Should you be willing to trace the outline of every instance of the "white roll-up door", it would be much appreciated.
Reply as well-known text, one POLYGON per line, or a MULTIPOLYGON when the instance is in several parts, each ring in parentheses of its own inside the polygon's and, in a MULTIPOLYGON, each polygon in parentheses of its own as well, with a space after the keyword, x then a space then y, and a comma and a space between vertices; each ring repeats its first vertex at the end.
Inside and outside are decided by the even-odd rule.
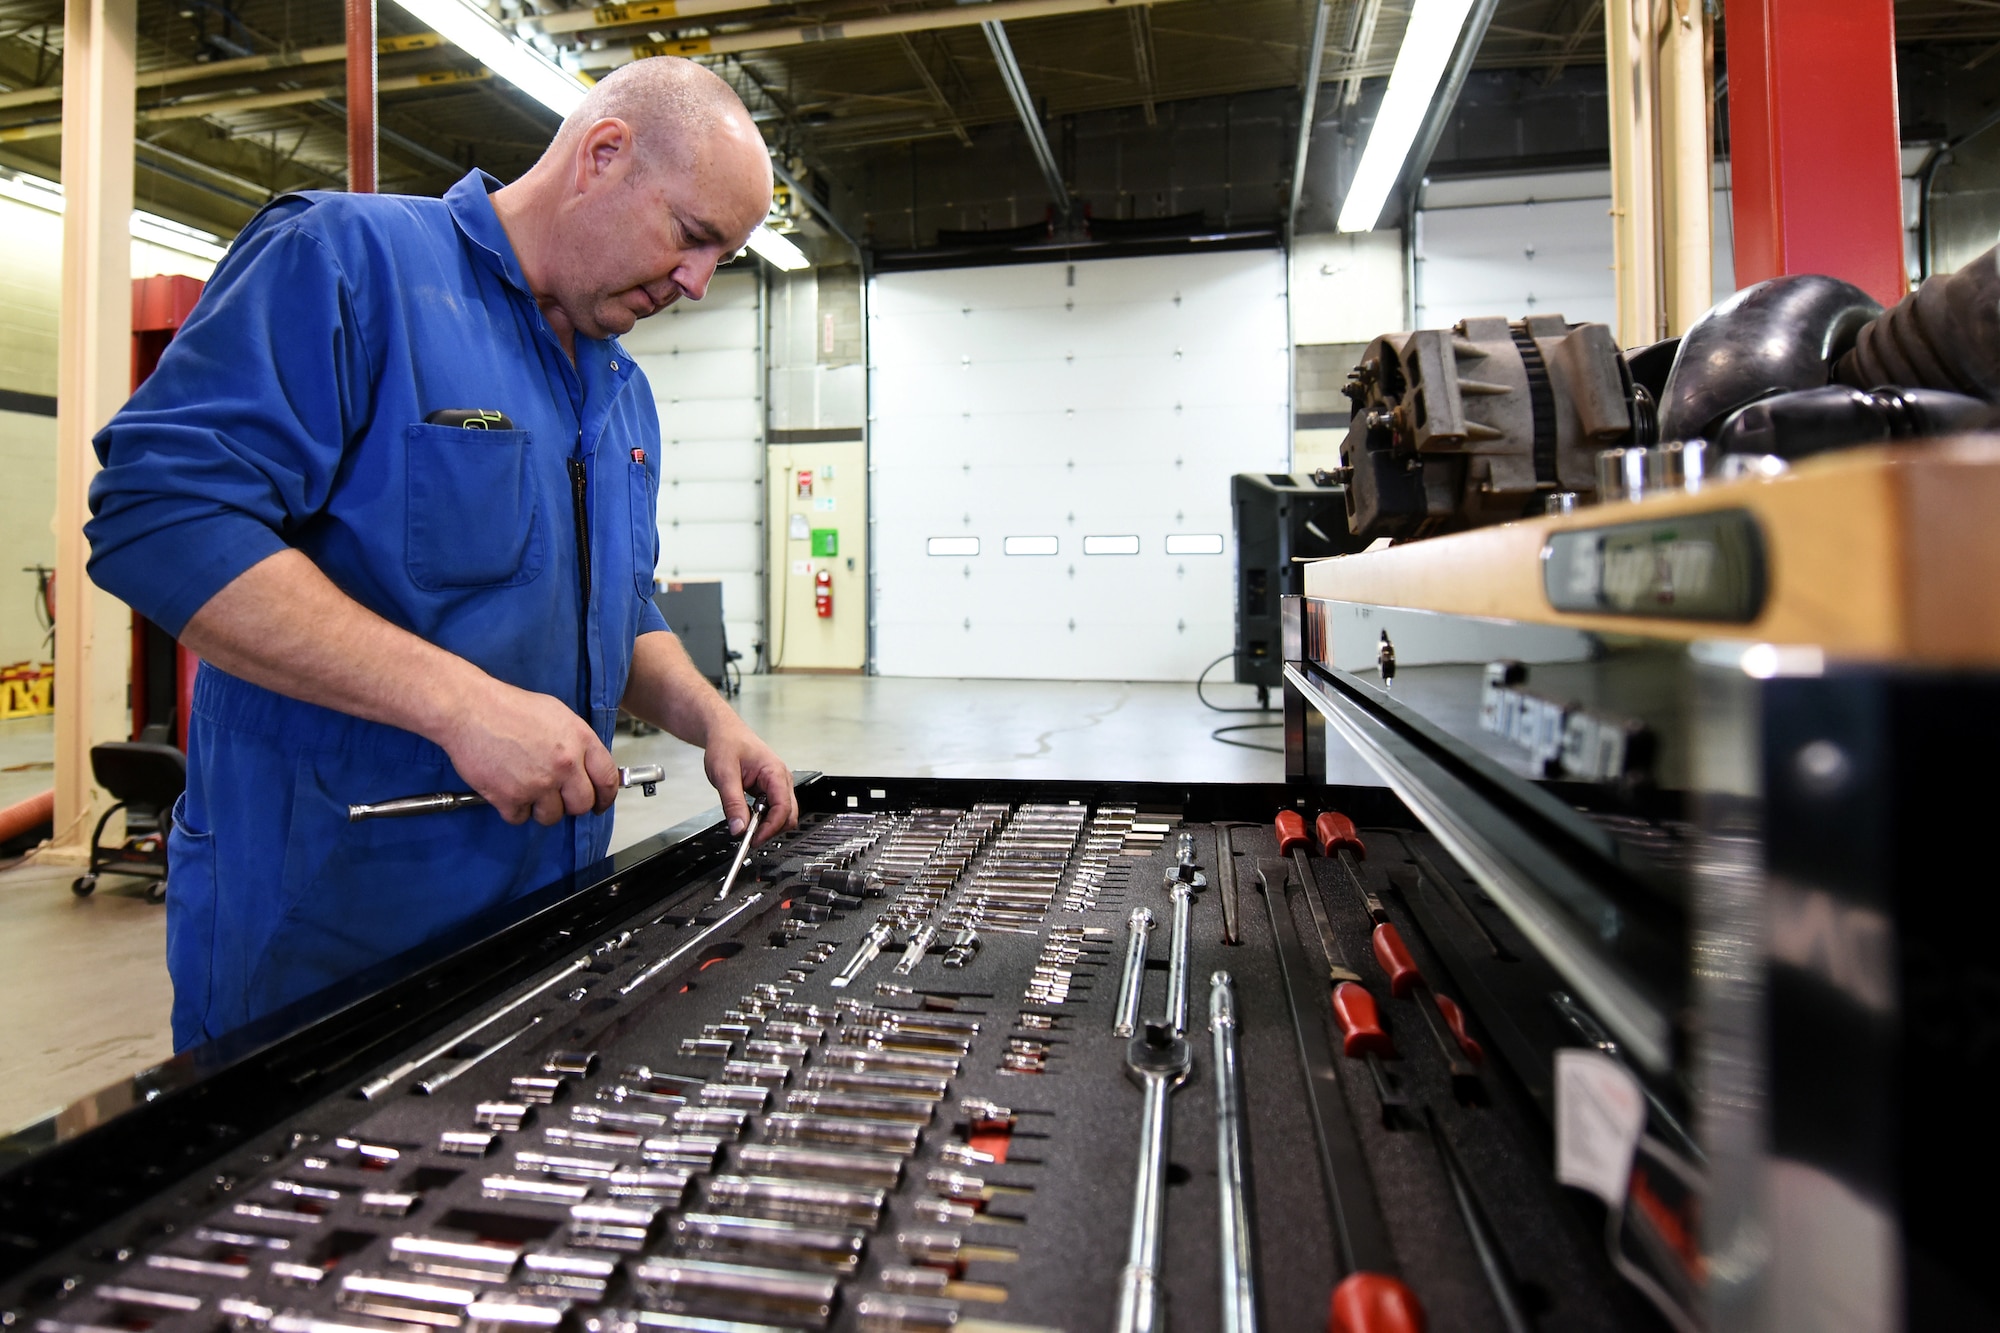
POLYGON ((1275 249, 880 275, 871 284, 869 348, 877 670, 887 675, 1184 680, 1231 647, 1234 567, 1228 478, 1240 470, 1285 471, 1289 434, 1284 261, 1275 249))
POLYGON ((1441 182, 1427 188, 1413 231, 1416 328, 1448 327, 1467 317, 1500 316, 1516 321, 1530 315, 1561 314, 1571 322, 1602 322, 1616 328, 1616 290, 1608 172, 1581 172, 1522 177, 1441 182))
POLYGON ((701 302, 681 301, 638 325, 620 340, 648 376, 659 412, 663 445, 659 513, 662 555, 655 575, 664 582, 721 579, 728 646, 742 654, 746 670, 753 665, 752 645, 763 640, 764 403, 758 282, 754 272, 718 273, 701 302))

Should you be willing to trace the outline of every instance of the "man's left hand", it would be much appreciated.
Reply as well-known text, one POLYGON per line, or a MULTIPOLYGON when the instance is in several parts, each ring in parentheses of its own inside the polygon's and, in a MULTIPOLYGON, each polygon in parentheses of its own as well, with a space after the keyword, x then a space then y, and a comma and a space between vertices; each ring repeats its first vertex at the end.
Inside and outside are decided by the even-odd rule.
POLYGON ((797 823, 797 805, 790 771, 776 753, 745 725, 738 721, 731 725, 726 722, 712 727, 707 741, 704 765, 707 777, 718 793, 731 835, 741 835, 749 814, 748 790, 762 796, 767 806, 752 843, 759 844, 797 823))

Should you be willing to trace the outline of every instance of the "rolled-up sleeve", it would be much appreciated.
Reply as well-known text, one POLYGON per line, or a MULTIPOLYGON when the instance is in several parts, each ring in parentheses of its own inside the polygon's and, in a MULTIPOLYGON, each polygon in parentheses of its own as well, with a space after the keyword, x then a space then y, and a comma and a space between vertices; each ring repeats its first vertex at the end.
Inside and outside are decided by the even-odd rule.
POLYGON ((325 244, 296 221, 288 200, 268 210, 239 238, 151 377, 93 441, 103 467, 90 488, 89 569, 92 579, 176 637, 196 612, 239 574, 290 545, 289 535, 326 505, 349 440, 367 417, 371 377, 350 282, 325 244))

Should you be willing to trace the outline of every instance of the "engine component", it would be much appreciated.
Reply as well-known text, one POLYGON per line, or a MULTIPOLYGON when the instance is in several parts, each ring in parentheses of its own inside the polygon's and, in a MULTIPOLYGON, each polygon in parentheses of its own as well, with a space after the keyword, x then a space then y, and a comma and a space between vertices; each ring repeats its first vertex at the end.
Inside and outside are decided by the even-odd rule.
POLYGON ((1596 452, 1627 440, 1636 419, 1632 382, 1609 329, 1602 324, 1570 324, 1557 314, 1510 322, 1497 317, 1464 320, 1452 328, 1387 334, 1370 343, 1344 390, 1355 408, 1342 456, 1350 531, 1361 537, 1416 537, 1520 517, 1539 510, 1546 493, 1594 491, 1596 452))
POLYGON ((1832 380, 1862 389, 1888 384, 1953 391, 2000 404, 2000 247, 1995 247, 1952 274, 1932 278, 1861 331, 1835 365, 1832 380))
POLYGON ((1834 449, 1978 429, 1990 423, 1995 409, 1982 399, 1937 389, 1884 387, 1868 391, 1843 385, 1830 385, 1762 398, 1731 413, 1716 430, 1713 442, 1718 453, 1765 455, 1791 460, 1834 449))
POLYGON ((1711 438, 1725 419, 1740 407, 1771 394, 1827 385, 1833 363, 1852 347, 1863 326, 1881 314, 1881 307, 1861 289, 1839 279, 1820 275, 1789 275, 1758 283, 1721 302, 1696 321, 1682 338, 1659 405, 1659 439, 1711 438))

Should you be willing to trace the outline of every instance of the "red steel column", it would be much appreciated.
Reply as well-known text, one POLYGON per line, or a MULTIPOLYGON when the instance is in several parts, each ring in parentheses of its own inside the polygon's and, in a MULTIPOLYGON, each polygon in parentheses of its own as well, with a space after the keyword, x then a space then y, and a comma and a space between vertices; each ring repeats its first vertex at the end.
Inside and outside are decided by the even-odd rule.
POLYGON ((347 132, 350 192, 372 193, 377 190, 378 145, 377 122, 377 13, 375 0, 345 0, 345 31, 347 51, 347 132))
POLYGON ((1781 274, 1822 273, 1844 278, 1889 305, 1907 291, 1894 34, 1893 0, 1727 0, 1725 20, 1736 280, 1739 287, 1781 274))

